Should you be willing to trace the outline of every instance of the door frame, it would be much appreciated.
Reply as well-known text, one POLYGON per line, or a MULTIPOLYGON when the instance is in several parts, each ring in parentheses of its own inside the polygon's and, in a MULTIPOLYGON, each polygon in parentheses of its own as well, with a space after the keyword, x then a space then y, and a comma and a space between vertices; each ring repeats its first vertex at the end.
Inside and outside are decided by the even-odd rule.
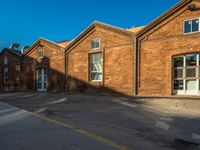
POLYGON ((44 68, 38 68, 36 72, 37 72, 37 91, 40 92, 46 92, 48 88, 48 72, 47 68, 43 67, 44 68), (41 70, 41 81, 42 79, 41 84, 41 89, 38 88, 39 78, 39 70, 41 70), (45 72, 45 68, 46 70, 46 81, 45 81, 44 82, 45 72), (44 84, 46 82, 46 89, 45 87, 44 89, 44 84))

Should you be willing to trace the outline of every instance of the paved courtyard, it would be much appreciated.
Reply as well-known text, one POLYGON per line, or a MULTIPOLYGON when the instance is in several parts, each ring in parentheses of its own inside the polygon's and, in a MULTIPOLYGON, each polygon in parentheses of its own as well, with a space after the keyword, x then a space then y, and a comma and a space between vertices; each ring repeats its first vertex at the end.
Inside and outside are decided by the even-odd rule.
POLYGON ((0 142, 0 146, 2 150, 84 150, 82 149, 91 150, 116 150, 108 145, 98 142, 95 140, 77 133, 69 129, 67 129, 61 126, 50 123, 19 109, 12 107, 2 103, 0 103, 0 136, 1 134, 0 142))
MULTIPOLYGON (((0 94, 0 101, 4 102, 35 113, 42 116, 61 122, 108 139, 133 150, 190 150, 199 150, 200 138, 200 109, 198 109, 198 105, 194 105, 190 106, 187 102, 187 98, 183 100, 186 103, 181 103, 175 99, 170 99, 146 98, 139 100, 138 98, 122 96, 101 96, 77 94, 57 93, 9 93, 7 94, 0 94)), ((48 123, 47 128, 42 128, 40 125, 38 132, 32 132, 37 130, 37 128, 31 132, 27 132, 27 136, 33 136, 32 142, 40 144, 47 142, 53 143, 53 142, 58 143, 72 136, 70 134, 77 134, 72 131, 65 131, 71 133, 61 136, 65 138, 59 137, 59 134, 64 134, 61 127, 52 127, 48 123), (47 132, 46 137, 43 133, 44 138, 51 137, 50 140, 43 141, 37 139, 37 133, 47 132), (57 135, 58 137, 53 137, 57 135)), ((13 129, 22 127, 34 128, 30 120, 26 121, 24 114, 17 114, 22 118, 18 120, 16 124, 8 121, 6 125, 1 126, 1 135, 3 134, 12 141, 16 138, 12 133, 13 129)), ((91 145, 100 144, 81 135, 78 135, 75 139, 68 141, 74 143, 77 139, 82 139, 78 145, 80 145, 91 141, 91 145)), ((4 106, 0 108, 0 117, 4 117, 8 113, 10 108, 4 108, 4 106)), ((32 141, 26 138, 21 140, 21 145, 32 141)), ((190 102, 198 103, 198 98, 190 102)), ((5 143, 10 143, 8 139, 2 142, 5 143)), ((21 132, 26 134, 26 128, 21 132)), ((31 120, 33 123, 38 122, 37 118, 36 121, 31 120)), ((82 147, 82 149, 89 149, 86 147, 82 147)), ((1 118, 0 123, 1 125, 3 122, 1 118)), ((99 145, 108 147, 104 144, 99 145)), ((101 149, 107 149, 105 148, 97 147, 101 149)), ((18 133, 22 131, 19 129, 18 133)))

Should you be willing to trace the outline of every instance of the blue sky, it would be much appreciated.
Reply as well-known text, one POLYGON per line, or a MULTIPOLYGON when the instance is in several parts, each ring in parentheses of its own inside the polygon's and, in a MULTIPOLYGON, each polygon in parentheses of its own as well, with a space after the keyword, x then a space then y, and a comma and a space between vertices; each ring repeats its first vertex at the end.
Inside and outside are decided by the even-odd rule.
POLYGON ((43 37, 53 41, 69 40, 75 37, 83 30, 95 20, 107 23, 116 26, 124 28, 129 28, 127 27, 146 25, 161 14, 178 2, 180 0, 143 0, 139 1, 129 0, 81 0, 77 1, 73 0, 70 1, 64 0, 2 0, 0 6, 0 17, 1 21, 0 26, 0 50, 3 48, 8 46, 13 43, 18 43, 23 46, 27 45, 31 45, 36 40, 40 37, 43 37))

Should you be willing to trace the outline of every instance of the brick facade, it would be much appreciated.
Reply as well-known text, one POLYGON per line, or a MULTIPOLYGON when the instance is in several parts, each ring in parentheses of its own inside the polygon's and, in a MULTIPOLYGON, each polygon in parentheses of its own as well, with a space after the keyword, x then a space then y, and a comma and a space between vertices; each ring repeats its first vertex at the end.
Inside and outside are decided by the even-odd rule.
MULTIPOLYGON (((174 80, 173 57, 179 55, 196 53, 200 54, 200 41, 199 32, 186 35, 183 34, 183 24, 184 20, 198 18, 200 17, 200 4, 199 0, 185 0, 180 2, 162 15, 146 26, 127 30, 122 29, 102 23, 95 22, 85 30, 72 41, 63 41, 56 43, 44 39, 40 39, 33 44, 25 53, 22 60, 21 65, 22 70, 21 75, 21 91, 34 91, 38 90, 38 70, 44 67, 47 71, 47 91, 63 91, 94 92, 107 92, 118 93, 128 95, 134 95, 135 92, 139 95, 152 96, 168 96, 173 95, 174 85, 174 80), (96 53, 102 53, 102 80, 98 81, 92 81, 90 76, 90 55, 95 54, 96 53), (92 49, 92 40, 97 38, 100 39, 100 47, 97 49, 92 49), (45 56, 41 58, 37 57, 40 50, 44 52, 45 56), (192 6, 189 11, 189 6, 192 6)), ((16 77, 13 76, 11 80, 12 84, 6 88, 1 84, 3 91, 11 91, 15 89, 13 85, 16 85, 14 81, 16 77)), ((2 68, 0 71, 0 78, 2 82, 2 68)), ((16 62, 15 58, 14 56, 12 62, 16 62)), ((6 51, 0 55, 5 55, 6 51)), ((2 60, 0 66, 2 67, 2 60)))
POLYGON ((15 92, 20 91, 20 68, 21 54, 13 50, 11 50, 6 48, 1 52, 0 57, 0 91, 3 92, 15 92), (8 68, 8 78, 6 82, 4 79, 4 69, 5 67, 8 68), (7 57, 7 64, 4 64, 4 58, 7 57))
POLYGON ((65 68, 64 59, 64 48, 55 43, 48 41, 44 39, 38 39, 30 48, 24 55, 22 61, 22 69, 23 67, 22 76, 22 91, 36 91, 39 89, 37 88, 38 82, 38 70, 41 69, 45 68, 47 71, 47 91, 61 92, 65 91, 65 71, 64 66, 65 68), (40 50, 44 52, 44 57, 39 58, 38 54, 40 50))
POLYGON ((200 2, 193 0, 193 1, 186 3, 180 7, 179 3, 180 8, 174 12, 165 19, 155 26, 138 37, 139 48, 138 61, 138 94, 148 96, 148 95, 155 96, 166 96, 173 95, 173 69, 172 58, 177 55, 189 53, 193 53, 197 52, 200 53, 200 38, 199 33, 187 35, 183 35, 183 24, 184 20, 196 18, 200 17, 200 10, 191 11, 187 9, 189 5, 194 4, 198 7, 200 6, 200 2))
POLYGON ((99 23, 94 23, 88 28, 71 43, 67 49, 66 53, 67 65, 67 82, 66 84, 68 91, 72 91, 89 92, 93 91, 104 92, 121 93, 125 94, 132 95, 134 91, 133 82, 133 65, 134 67, 133 60, 134 55, 133 42, 133 35, 131 32, 120 29, 99 23), (89 75, 89 55, 93 53, 97 53, 98 52, 102 53, 103 59, 103 79, 99 82, 95 81, 91 81, 89 75), (100 39, 100 48, 96 50, 93 50, 91 45, 93 39, 98 38, 100 39))

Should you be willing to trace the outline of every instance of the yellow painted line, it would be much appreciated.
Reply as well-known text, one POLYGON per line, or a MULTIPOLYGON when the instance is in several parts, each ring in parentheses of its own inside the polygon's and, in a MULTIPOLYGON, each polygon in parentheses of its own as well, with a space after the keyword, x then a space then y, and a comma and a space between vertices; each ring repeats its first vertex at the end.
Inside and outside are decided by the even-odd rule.
POLYGON ((48 122, 64 127, 72 130, 76 132, 85 136, 90 137, 90 138, 102 143, 106 144, 118 150, 129 150, 129 148, 114 141, 101 136, 89 131, 78 128, 69 124, 65 123, 52 119, 48 118, 44 116, 42 116, 36 113, 28 111, 24 109, 19 108, 9 104, 5 103, 2 104, 7 104, 7 105, 17 109, 19 109, 23 111, 24 111, 24 112, 37 117, 48 122))

